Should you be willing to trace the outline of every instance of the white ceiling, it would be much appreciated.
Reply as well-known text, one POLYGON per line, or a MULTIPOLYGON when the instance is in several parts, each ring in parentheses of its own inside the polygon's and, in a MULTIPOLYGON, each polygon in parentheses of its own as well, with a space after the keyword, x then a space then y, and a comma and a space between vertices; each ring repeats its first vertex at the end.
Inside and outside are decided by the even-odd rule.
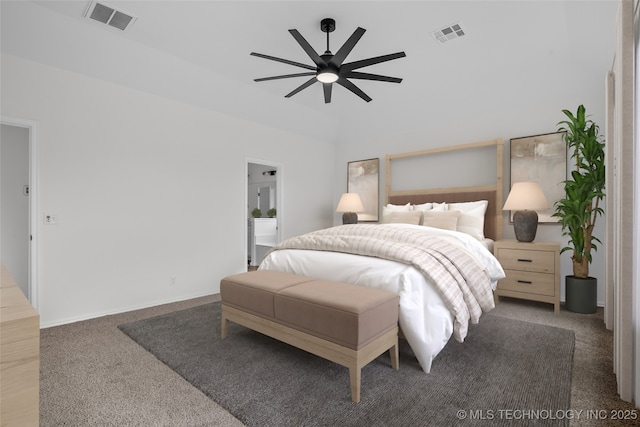
POLYGON ((323 140, 336 141, 409 131, 424 126, 425 117, 436 117, 440 111, 463 110, 466 100, 498 95, 507 103, 520 99, 540 97, 540 84, 560 73, 586 72, 604 76, 613 58, 615 17, 618 1, 265 1, 131 1, 109 0, 104 2, 138 17, 136 22, 124 32, 82 17, 90 1, 1 1, 1 46, 3 52, 185 102, 323 140), (253 51, 305 63, 313 64, 287 30, 295 27, 320 54, 326 48, 325 34, 320 31, 320 19, 334 17, 337 28, 331 35, 331 48, 334 53, 359 25, 367 30, 345 62, 401 51, 408 57, 360 69, 368 72, 404 78, 401 84, 365 81, 353 81, 373 99, 369 104, 335 84, 331 104, 325 104, 319 83, 286 100, 283 96, 305 81, 307 77, 256 83, 253 78, 305 71, 298 68, 248 55, 253 51), (435 41, 430 32, 459 21, 468 35, 444 44, 435 41))

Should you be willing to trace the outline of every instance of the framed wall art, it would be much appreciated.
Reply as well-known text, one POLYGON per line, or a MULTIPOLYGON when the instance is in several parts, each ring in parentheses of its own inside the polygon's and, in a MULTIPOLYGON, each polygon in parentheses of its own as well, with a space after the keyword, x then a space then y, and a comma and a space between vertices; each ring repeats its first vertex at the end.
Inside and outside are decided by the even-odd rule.
POLYGON ((358 222, 374 222, 378 221, 379 187, 379 158, 348 162, 347 181, 347 193, 358 193, 363 204, 365 211, 358 213, 358 222))
MULTIPOLYGON (((514 183, 528 181, 538 181, 550 205, 549 209, 538 211, 539 223, 555 223, 559 220, 551 215, 554 213, 554 203, 564 197, 564 184, 567 174, 567 146, 563 139, 565 132, 559 132, 511 139, 510 144, 510 156, 511 188, 514 183)), ((510 218, 512 222, 513 211, 510 218)))

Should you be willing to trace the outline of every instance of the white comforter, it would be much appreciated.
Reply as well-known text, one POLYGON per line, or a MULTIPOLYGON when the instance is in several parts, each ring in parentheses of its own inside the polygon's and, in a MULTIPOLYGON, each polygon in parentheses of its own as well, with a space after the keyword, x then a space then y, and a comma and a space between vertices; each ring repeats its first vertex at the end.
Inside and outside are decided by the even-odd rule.
MULTIPOLYGON (((284 271, 313 277, 350 283, 392 291, 400 296, 399 322, 405 336, 424 371, 430 372, 432 361, 447 343, 453 332, 454 319, 436 287, 417 269, 407 264, 378 258, 337 252, 290 249, 283 249, 270 252, 258 268, 284 271)), ((471 236, 462 233, 428 227, 393 223, 393 227, 413 228, 427 235, 444 236, 463 251, 470 253, 480 269, 485 271, 494 290, 496 281, 504 277, 504 272, 496 259, 481 243, 471 236)))

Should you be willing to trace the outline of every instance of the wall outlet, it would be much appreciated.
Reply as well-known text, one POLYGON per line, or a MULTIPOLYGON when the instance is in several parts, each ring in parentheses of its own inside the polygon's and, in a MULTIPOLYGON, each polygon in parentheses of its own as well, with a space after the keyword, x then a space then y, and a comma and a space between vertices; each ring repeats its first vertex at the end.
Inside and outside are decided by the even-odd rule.
POLYGON ((44 215, 44 224, 50 225, 54 225, 57 224, 57 219, 56 214, 46 213, 44 215))
POLYGON ((175 275, 171 275, 170 278, 169 285, 172 286, 176 286, 177 284, 177 280, 175 275))

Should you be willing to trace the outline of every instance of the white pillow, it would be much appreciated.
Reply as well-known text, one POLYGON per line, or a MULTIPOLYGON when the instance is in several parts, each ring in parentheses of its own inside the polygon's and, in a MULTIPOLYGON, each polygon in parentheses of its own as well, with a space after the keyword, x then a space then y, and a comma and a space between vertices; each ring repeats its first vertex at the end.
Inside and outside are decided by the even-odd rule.
POLYGON ((449 209, 451 210, 456 209, 462 212, 458 220, 457 227, 457 231, 468 234, 479 240, 484 240, 484 223, 485 215, 488 204, 488 200, 480 200, 482 201, 455 203, 449 203, 449 209))
POLYGON ((411 211, 412 207, 410 203, 408 203, 404 205, 398 205, 388 204, 382 208, 386 208, 389 211, 411 211))
POLYGON ((419 211, 395 211, 388 214, 382 218, 382 223, 400 223, 418 225, 422 225, 423 216, 423 212, 419 211))
POLYGON ((433 203, 425 203, 423 204, 413 205, 413 210, 420 211, 425 211, 432 210, 433 208, 433 203))
POLYGON ((412 207, 410 203, 405 204, 407 205, 396 205, 388 204, 382 208, 382 215, 383 221, 381 222, 384 222, 384 218, 393 212, 397 212, 400 211, 404 212, 411 211, 412 207))
POLYGON ((437 228, 448 230, 456 231, 461 211, 457 210, 443 211, 432 211, 428 211, 422 212, 423 216, 423 221, 422 225, 437 228))
POLYGON ((433 203, 433 210, 436 211, 447 211, 448 209, 448 204, 444 202, 442 203, 433 203))

